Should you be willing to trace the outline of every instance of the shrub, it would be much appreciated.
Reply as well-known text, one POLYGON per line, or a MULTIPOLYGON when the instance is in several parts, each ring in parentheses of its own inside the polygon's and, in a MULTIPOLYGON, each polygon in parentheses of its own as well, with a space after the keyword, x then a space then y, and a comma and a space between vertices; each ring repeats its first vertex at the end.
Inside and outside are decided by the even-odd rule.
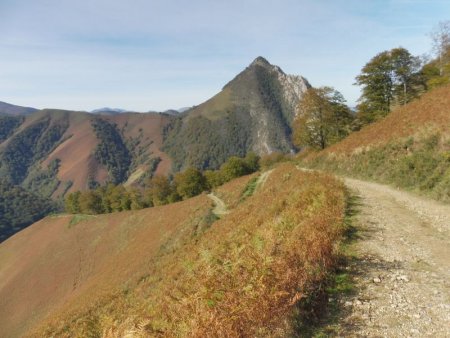
POLYGON ((241 158, 233 156, 234 157, 231 157, 222 165, 220 169, 221 173, 225 180, 226 181, 230 181, 230 180, 244 175, 250 172, 245 161, 243 158, 241 158))
POLYGON ((176 174, 174 178, 174 182, 176 187, 176 190, 181 197, 185 199, 195 196, 207 189, 207 183, 206 179, 200 171, 192 167, 181 173, 176 174))

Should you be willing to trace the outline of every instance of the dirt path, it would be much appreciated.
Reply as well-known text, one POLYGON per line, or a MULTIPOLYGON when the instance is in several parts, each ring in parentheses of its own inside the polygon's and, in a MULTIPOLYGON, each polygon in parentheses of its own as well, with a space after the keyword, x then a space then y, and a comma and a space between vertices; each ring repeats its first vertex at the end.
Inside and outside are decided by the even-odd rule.
POLYGON ((213 193, 211 193, 207 195, 214 203, 215 205, 213 210, 212 211, 216 216, 220 217, 225 215, 229 213, 229 212, 227 209, 226 205, 223 200, 218 197, 213 193))
POLYGON ((425 198, 421 198, 383 185, 345 178, 345 182, 359 197, 355 224, 358 229, 359 238, 354 245, 358 257, 348 268, 355 281, 356 287, 356 294, 341 300, 344 309, 342 319, 339 325, 339 336, 348 337, 450 337, 450 207, 425 198))
POLYGON ((270 175, 273 171, 273 169, 263 172, 258 178, 257 181, 257 187, 261 187, 264 186, 265 183, 270 175))

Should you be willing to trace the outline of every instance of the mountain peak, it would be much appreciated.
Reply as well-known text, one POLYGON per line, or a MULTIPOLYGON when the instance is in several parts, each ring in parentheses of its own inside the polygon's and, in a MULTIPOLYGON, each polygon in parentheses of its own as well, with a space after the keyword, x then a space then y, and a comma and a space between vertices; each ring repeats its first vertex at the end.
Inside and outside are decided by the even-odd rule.
POLYGON ((271 66, 271 65, 268 61, 268 60, 261 56, 259 56, 249 65, 252 66, 258 65, 261 66, 271 66))

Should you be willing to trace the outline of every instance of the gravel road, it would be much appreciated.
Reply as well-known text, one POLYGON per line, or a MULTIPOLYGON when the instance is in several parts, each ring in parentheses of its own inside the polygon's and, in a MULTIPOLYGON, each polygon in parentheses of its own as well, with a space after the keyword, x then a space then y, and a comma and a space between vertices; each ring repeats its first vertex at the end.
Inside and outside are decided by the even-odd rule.
POLYGON ((441 204, 437 202, 386 186, 352 179, 344 178, 344 182, 359 198, 355 220, 359 238, 354 245, 358 258, 348 268, 355 281, 357 293, 341 300, 344 314, 339 326, 339 336, 346 337, 450 337, 450 206, 441 204))

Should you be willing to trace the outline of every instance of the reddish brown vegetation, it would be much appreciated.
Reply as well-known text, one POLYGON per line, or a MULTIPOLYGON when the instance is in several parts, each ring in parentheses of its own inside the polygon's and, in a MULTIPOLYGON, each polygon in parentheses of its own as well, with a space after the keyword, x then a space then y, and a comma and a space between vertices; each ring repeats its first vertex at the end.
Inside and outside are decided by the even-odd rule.
POLYGON ((49 217, 27 228, 0 245, 0 331, 3 337, 11 337, 22 336, 26 330, 34 327, 49 315, 66 312, 95 302, 148 271, 148 263, 170 236, 175 237, 186 228, 189 232, 196 226, 196 222, 201 222, 211 207, 211 201, 203 195, 186 201, 162 207, 98 216, 77 215, 49 217))
MULTIPOLYGON (((301 172, 292 165, 284 163, 273 171, 264 185, 257 190, 255 194, 236 206, 231 213, 214 223, 208 229, 208 217, 201 226, 190 227, 188 231, 176 233, 153 260, 149 260, 148 255, 141 251, 123 257, 117 252, 116 259, 123 263, 143 260, 142 255, 150 262, 147 269, 140 270, 143 277, 138 281, 119 284, 117 278, 114 284, 123 289, 95 303, 83 297, 84 306, 75 312, 69 310, 60 316, 54 316, 45 329, 39 330, 36 336, 56 336, 61 337, 102 335, 108 337, 124 336, 130 334, 141 337, 156 336, 270 336, 277 332, 292 333, 291 321, 287 320, 296 306, 311 297, 311 293, 326 277, 335 260, 336 248, 344 228, 345 194, 343 186, 332 177, 320 174, 301 172)), ((163 217, 148 213, 152 221, 163 222, 173 218, 176 208, 185 204, 174 204, 157 210, 167 210, 167 216, 163 217)), ((208 203, 200 198, 184 201, 194 208, 194 201, 201 202, 194 209, 198 215, 208 203)), ((139 245, 145 236, 134 236, 129 239, 130 245, 139 245)), ((114 259, 110 271, 119 271, 122 263, 117 266, 114 259)), ((114 277, 110 275, 101 278, 105 282, 114 277)), ((135 213, 123 213, 131 218, 135 213)), ((236 186, 243 186, 244 178, 236 186)))
POLYGON ((255 172, 254 174, 244 176, 237 178, 233 180, 227 184, 221 186, 214 190, 215 194, 224 201, 228 208, 231 209, 238 205, 243 195, 245 188, 249 181, 258 176, 255 172))
POLYGON ((426 93, 421 98, 406 105, 398 108, 391 113, 384 119, 376 123, 366 126, 360 131, 354 133, 339 143, 331 146, 324 151, 325 154, 351 153, 363 147, 386 144, 394 140, 419 134, 428 134, 438 132, 449 135, 450 131, 450 86, 445 86, 426 93))

